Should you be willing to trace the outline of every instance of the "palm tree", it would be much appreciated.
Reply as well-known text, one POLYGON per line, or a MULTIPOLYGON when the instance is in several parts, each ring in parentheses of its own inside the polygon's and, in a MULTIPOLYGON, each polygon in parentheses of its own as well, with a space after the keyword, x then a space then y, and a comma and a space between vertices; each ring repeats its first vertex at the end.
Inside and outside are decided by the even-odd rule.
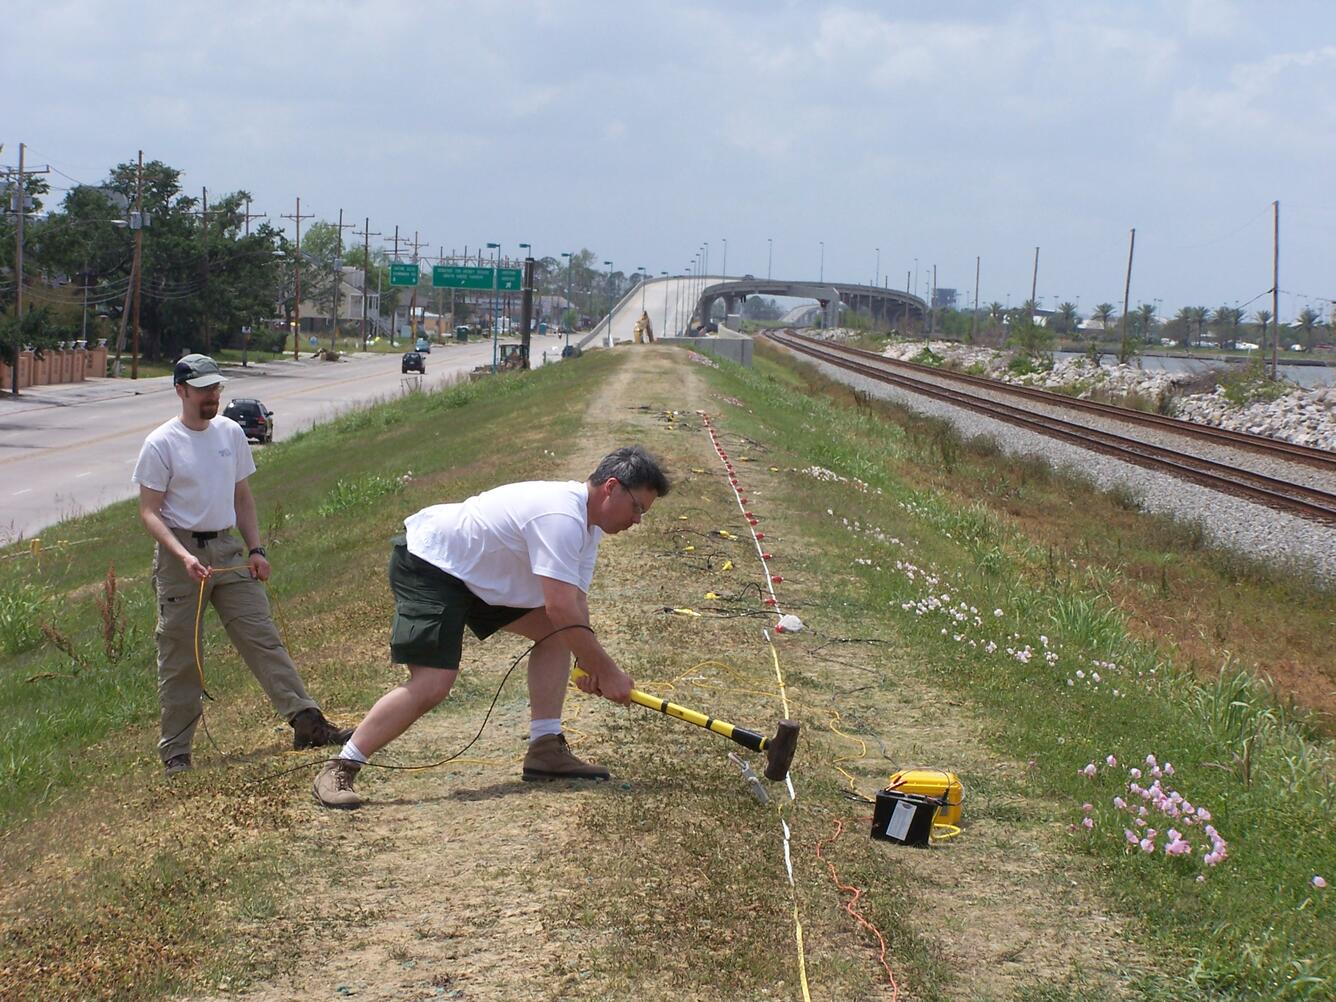
POLYGON ((1237 339, 1237 330, 1242 318, 1242 311, 1237 308, 1226 306, 1220 306, 1214 310, 1214 323, 1220 348, 1233 348, 1234 343, 1237 339))
POLYGON ((1138 334, 1145 342, 1150 340, 1155 320, 1155 308, 1153 304, 1143 302, 1134 313, 1138 334))
POLYGON ((1181 347, 1188 348, 1192 346, 1192 330, 1195 319, 1193 307, 1181 307, 1170 322, 1174 329, 1174 337, 1181 347))
POLYGON ((994 301, 987 305, 987 318, 989 322, 990 330, 995 331, 1001 324, 1006 309, 1002 303, 994 301))
POLYGON ((1191 311, 1196 328, 1197 334, 1196 342, 1198 347, 1200 347, 1204 336, 1205 329, 1211 314, 1210 308, 1203 306, 1193 307, 1191 311))
POLYGON ((1266 346, 1267 332, 1267 325, 1272 320, 1272 315, 1270 311, 1265 309, 1257 310, 1254 315, 1256 322, 1261 327, 1259 347, 1264 351, 1266 346))
POLYGON ((1106 303, 1102 303, 1097 305, 1093 312, 1092 317, 1100 322, 1107 332, 1110 322, 1115 310, 1114 304, 1106 303))
POLYGON ((1054 321, 1055 332, 1062 334, 1070 334, 1075 332, 1080 320, 1077 307, 1073 302, 1063 302, 1058 306, 1054 321))
POLYGON ((1305 307, 1299 314, 1297 318, 1297 326, 1303 333, 1303 345, 1310 348, 1313 343, 1315 330, 1321 323, 1321 316, 1309 307, 1305 307))

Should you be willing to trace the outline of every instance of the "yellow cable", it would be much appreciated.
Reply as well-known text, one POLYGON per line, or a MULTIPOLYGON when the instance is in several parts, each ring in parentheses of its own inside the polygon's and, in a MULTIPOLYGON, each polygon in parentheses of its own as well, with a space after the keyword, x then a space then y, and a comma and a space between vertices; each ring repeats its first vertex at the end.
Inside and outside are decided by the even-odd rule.
POLYGON ((197 601, 197 607, 194 628, 194 650, 197 672, 202 690, 207 690, 202 664, 201 641, 205 585, 215 574, 237 571, 249 571, 251 565, 248 564, 211 568, 209 576, 200 580, 197 601))

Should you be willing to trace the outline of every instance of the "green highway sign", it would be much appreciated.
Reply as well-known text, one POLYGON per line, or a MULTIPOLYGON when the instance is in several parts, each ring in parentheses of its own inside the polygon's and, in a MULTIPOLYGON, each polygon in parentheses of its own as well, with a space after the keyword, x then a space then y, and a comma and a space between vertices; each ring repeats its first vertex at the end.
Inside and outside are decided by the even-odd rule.
POLYGON ((432 283, 434 287, 481 290, 489 290, 495 288, 501 291, 519 291, 521 287, 522 273, 520 269, 516 269, 443 265, 435 265, 432 274, 432 283))
POLYGON ((481 267, 435 265, 432 274, 432 283, 434 287, 466 289, 492 289, 493 269, 481 267))
POLYGON ((390 286, 417 286, 419 279, 419 270, 417 265, 413 263, 390 263, 390 286))

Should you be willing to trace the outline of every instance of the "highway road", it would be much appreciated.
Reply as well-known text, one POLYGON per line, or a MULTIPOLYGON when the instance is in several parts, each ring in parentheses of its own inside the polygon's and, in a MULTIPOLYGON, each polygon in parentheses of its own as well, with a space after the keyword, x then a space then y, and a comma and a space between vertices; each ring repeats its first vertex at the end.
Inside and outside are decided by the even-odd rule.
MULTIPOLYGON (((34 387, 18 396, 0 395, 0 544, 30 537, 63 520, 138 494, 129 478, 144 438, 153 428, 179 413, 179 402, 168 376, 143 379, 98 379, 75 384, 34 387)), ((280 441, 350 409, 400 395, 418 385, 425 389, 439 387, 452 376, 492 361, 491 342, 453 343, 435 346, 426 359, 427 375, 401 375, 399 354, 351 354, 334 363, 308 358, 227 367, 223 398, 248 397, 259 399, 275 414, 275 439, 280 441)), ((533 337, 530 354, 534 365, 558 359, 562 343, 557 337, 533 337)))
MULTIPOLYGON (((720 276, 699 278, 652 278, 645 282, 643 290, 638 286, 618 303, 612 315, 613 340, 618 343, 634 340, 633 328, 643 309, 649 315, 655 336, 660 336, 667 329, 672 335, 680 334, 695 304, 695 295, 704 287, 724 280, 720 276)), ((585 347, 589 349, 606 346, 607 325, 601 320, 592 333, 596 334, 585 347)))

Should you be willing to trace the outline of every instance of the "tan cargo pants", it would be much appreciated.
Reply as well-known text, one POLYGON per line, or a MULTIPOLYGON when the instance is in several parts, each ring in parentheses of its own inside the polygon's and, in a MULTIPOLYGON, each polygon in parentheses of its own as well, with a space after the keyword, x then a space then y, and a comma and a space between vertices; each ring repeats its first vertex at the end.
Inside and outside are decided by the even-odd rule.
MULTIPOLYGON (((152 572, 159 609, 156 631, 160 725, 159 756, 164 762, 176 755, 189 753, 201 710, 202 687, 195 652, 197 611, 201 585, 190 578, 181 560, 156 545, 152 572)), ((273 622, 265 587, 245 570, 217 572, 204 582, 204 601, 213 605, 232 642, 284 720, 318 704, 310 698, 273 622)), ((188 530, 172 530, 191 553, 211 568, 247 565, 248 558, 242 540, 229 529, 208 540, 199 540, 188 530)))

